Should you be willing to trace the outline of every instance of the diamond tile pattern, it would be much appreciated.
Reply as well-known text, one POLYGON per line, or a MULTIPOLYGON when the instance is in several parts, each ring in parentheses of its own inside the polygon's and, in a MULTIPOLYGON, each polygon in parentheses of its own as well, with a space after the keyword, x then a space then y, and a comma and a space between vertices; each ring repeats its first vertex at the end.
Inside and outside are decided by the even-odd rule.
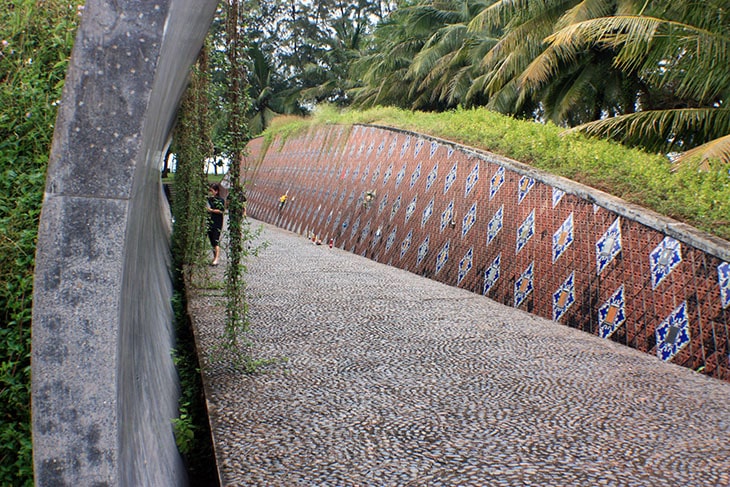
POLYGON ((436 275, 442 270, 444 266, 447 262, 449 257, 450 243, 449 239, 444 245, 437 255, 436 262, 436 275))
POLYGON ((652 281, 652 286, 655 290, 659 285, 682 260, 680 243, 676 240, 670 237, 665 237, 663 241, 650 253, 650 262, 652 281))
POLYGON ((477 203, 475 202, 467 213, 464 217, 462 223, 462 238, 465 237, 476 221, 477 203))
POLYGON ((664 361, 672 360, 678 352, 690 342, 690 334, 689 323, 687 317, 687 306, 685 301, 679 306, 656 328, 657 356, 664 361))
POLYGON ((484 279, 483 294, 487 295, 490 290, 495 284, 500 277, 501 259, 501 253, 496 256, 496 257, 492 262, 490 266, 486 269, 484 275, 484 279))
POLYGON ((572 272, 555 293, 553 293, 553 320, 559 321, 560 319, 575 301, 575 272, 572 272))
POLYGON ((487 246, 491 243, 498 234, 503 227, 504 204, 495 212, 492 218, 488 223, 487 236, 487 246))
POLYGON ((520 252, 525 246, 535 233, 535 212, 533 209, 528 216, 520 226, 517 231, 516 248, 516 254, 520 252))
POLYGON ((524 301, 533 290, 534 286, 533 284, 534 274, 534 262, 531 262, 530 264, 520 276, 515 283, 514 288, 514 306, 517 307, 521 306, 524 301))
POLYGON ((348 251, 482 294, 496 300, 671 361, 730 382, 730 266, 726 253, 715 254, 694 242, 696 237, 676 229, 671 237, 637 220, 619 205, 604 204, 603 196, 591 190, 557 182, 534 171, 527 177, 520 166, 493 155, 478 153, 413 133, 360 126, 349 128, 326 126, 264 146, 262 139, 250 140, 247 166, 257 165, 256 173, 247 181, 248 215, 303 235, 315 235, 348 251), (376 192, 371 205, 363 205, 363 194, 376 192), (279 197, 286 193, 289 197, 285 206, 279 209, 279 197))
POLYGON ((453 166, 445 178, 444 190, 443 193, 446 194, 456 180, 457 174, 457 164, 454 164, 453 166))
POLYGON ((495 196, 503 184, 505 180, 505 171, 504 167, 500 166, 492 177, 490 181, 490 190, 489 199, 492 200, 495 196))
POLYGON ((621 237, 621 230, 620 219, 616 218, 609 228, 601 237, 596 244, 597 274, 601 274, 603 270, 620 252, 622 248, 621 237))
POLYGON ((459 263, 459 267, 457 281, 457 285, 461 284, 462 281, 471 269, 473 264, 473 248, 472 246, 462 258, 459 263))
POLYGON ((477 162, 472 170, 467 177, 465 188, 465 193, 464 197, 466 198, 475 186, 479 178, 479 162, 477 162))
POLYGON ((608 338, 626 321, 624 291, 624 287, 622 284, 607 301, 598 309, 599 335, 603 338, 608 338))
POLYGON ((573 241, 573 212, 569 216, 559 228, 553 236, 553 262, 554 264, 570 245, 573 241))
POLYGON ((730 307, 730 263, 724 262, 718 266, 718 282, 720 290, 722 307, 726 308, 730 307))

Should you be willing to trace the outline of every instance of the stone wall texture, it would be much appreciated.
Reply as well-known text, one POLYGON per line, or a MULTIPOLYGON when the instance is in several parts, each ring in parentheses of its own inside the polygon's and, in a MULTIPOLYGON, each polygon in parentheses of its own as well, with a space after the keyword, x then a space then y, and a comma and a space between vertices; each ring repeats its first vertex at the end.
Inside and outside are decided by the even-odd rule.
POLYGON ((85 7, 65 82, 63 99, 59 109, 49 163, 36 252, 32 334, 32 403, 34 478, 36 486, 178 486, 187 483, 185 467, 177 449, 171 420, 178 415, 179 384, 171 353, 175 343, 171 298, 169 235, 171 228, 170 213, 160 185, 161 165, 178 104, 187 82, 187 74, 209 29, 217 2, 213 0, 162 0, 154 3, 137 0, 88 0, 85 7))
POLYGON ((322 126, 304 134, 275 140, 267 146, 262 138, 252 140, 241 170, 247 183, 248 211, 250 216, 359 255, 486 296, 497 301, 634 348, 723 380, 730 380, 728 329, 730 312, 730 243, 595 190, 545 173, 515 161, 419 134, 375 126, 322 126))

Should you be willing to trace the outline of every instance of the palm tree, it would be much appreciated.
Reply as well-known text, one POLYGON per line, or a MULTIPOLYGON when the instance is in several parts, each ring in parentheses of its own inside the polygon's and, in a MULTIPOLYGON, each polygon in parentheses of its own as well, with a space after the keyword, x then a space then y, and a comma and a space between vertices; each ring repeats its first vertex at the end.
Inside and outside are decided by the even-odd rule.
POLYGON ((635 15, 621 15, 592 19, 567 25, 546 39, 549 46, 533 66, 526 84, 539 85, 560 72, 562 65, 589 49, 608 49, 616 52, 612 64, 614 68, 638 77, 647 88, 637 100, 637 111, 586 123, 574 129, 588 134, 612 137, 626 143, 666 152, 685 151, 678 161, 687 161, 698 155, 703 162, 714 158, 730 164, 730 111, 728 104, 730 93, 730 13, 724 1, 695 3, 659 1, 635 15))
POLYGON ((370 50, 351 66, 351 77, 356 87, 350 90, 354 106, 365 108, 381 105, 391 105, 409 109, 412 103, 408 96, 410 83, 408 71, 414 58, 425 44, 433 30, 430 22, 420 23, 413 16, 409 8, 397 10, 375 29, 370 50))
POLYGON ((485 6, 484 2, 466 0, 447 3, 440 8, 430 5, 414 7, 414 12, 418 10, 420 16, 432 16, 443 25, 430 36, 419 53, 415 57, 407 73, 412 80, 410 95, 414 100, 412 108, 451 108, 461 104, 483 104, 487 100, 480 97, 467 98, 468 93, 478 73, 476 69, 481 59, 499 40, 482 32, 468 30, 468 24, 485 6))
POLYGON ((562 26, 597 17, 640 8, 635 0, 547 0, 538 2, 527 0, 499 0, 482 11, 469 25, 472 30, 499 30, 503 32, 498 43, 483 57, 480 68, 483 74, 476 78, 468 96, 484 93, 489 97, 488 107, 503 113, 547 119, 561 125, 570 126, 595 119, 605 113, 620 113, 633 110, 633 95, 625 95, 638 89, 637 81, 611 65, 613 53, 606 49, 587 49, 555 66, 552 76, 540 78, 540 83, 533 83, 534 62, 542 56, 547 45, 545 40, 562 26))

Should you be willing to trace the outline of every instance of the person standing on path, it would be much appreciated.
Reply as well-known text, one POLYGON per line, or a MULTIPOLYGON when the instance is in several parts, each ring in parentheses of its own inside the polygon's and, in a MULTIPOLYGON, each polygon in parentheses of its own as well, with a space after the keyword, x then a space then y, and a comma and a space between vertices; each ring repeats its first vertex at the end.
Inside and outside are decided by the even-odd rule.
POLYGON ((225 207, 225 203, 223 199, 220 195, 220 187, 218 183, 211 183, 209 187, 209 196, 207 201, 208 221, 208 237, 213 248, 214 256, 213 260, 211 264, 215 266, 219 264, 220 250, 219 242, 223 224, 223 218, 225 207))

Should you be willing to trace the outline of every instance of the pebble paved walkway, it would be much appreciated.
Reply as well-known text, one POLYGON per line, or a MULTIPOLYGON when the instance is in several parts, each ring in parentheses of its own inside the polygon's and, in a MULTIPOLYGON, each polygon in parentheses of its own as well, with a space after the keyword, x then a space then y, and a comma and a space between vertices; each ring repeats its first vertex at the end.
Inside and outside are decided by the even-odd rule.
POLYGON ((209 352, 214 349, 224 321, 221 290, 206 290, 190 303, 198 338, 205 352, 202 357, 219 472, 224 486, 730 486, 730 384, 661 361, 657 358, 490 301, 478 295, 448 286, 338 250, 312 244, 300 236, 264 224, 264 238, 270 245, 251 265, 247 275, 253 357, 286 359, 253 376, 236 373, 223 362, 210 362, 209 352))

